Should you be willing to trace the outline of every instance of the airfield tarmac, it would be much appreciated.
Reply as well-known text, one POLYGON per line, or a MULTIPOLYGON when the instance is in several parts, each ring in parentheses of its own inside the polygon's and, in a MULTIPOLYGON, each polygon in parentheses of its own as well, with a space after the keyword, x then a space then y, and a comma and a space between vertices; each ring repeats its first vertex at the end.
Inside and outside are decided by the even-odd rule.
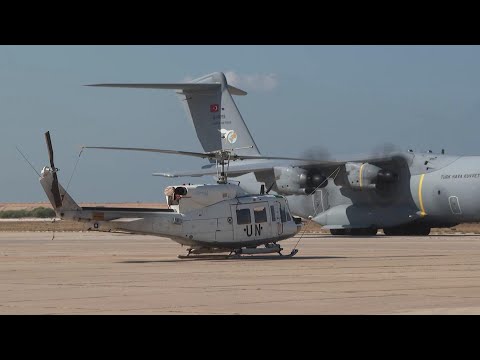
MULTIPOLYGON (((426 237, 335 237, 324 234, 305 234, 298 245, 299 253, 293 258, 223 260, 223 259, 179 260, 176 255, 184 253, 184 248, 168 239, 150 236, 85 232, 58 232, 52 241, 52 232, 0 232, 0 314, 480 314, 480 235, 433 235, 426 237)), ((280 242, 288 254, 299 237, 280 242)))

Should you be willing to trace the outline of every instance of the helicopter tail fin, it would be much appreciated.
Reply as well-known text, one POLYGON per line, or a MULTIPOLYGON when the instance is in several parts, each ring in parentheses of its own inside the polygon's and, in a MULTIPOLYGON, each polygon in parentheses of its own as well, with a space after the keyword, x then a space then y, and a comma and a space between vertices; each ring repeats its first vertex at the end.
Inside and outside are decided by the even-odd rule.
POLYGON ((61 184, 57 183, 55 186, 54 173, 49 167, 44 167, 41 172, 40 182, 49 200, 57 214, 61 214, 65 211, 81 210, 81 208, 64 189, 61 184), (60 199, 60 203, 58 203, 56 194, 57 188, 60 199))
POLYGON ((61 214, 65 211, 74 210, 82 210, 59 183, 57 175, 58 170, 55 166, 54 161, 54 153, 49 130, 45 134, 46 141, 50 163, 50 167, 44 167, 41 172, 40 178, 40 182, 45 191, 48 198, 57 214, 61 214))

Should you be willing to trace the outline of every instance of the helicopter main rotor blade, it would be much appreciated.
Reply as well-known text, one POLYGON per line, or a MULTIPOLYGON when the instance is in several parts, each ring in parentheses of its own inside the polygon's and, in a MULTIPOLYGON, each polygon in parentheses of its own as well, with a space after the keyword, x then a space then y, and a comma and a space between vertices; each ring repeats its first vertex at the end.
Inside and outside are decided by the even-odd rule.
POLYGON ((53 148, 49 131, 45 132, 45 137, 47 145, 52 174, 53 177, 52 186, 51 190, 54 197, 55 207, 58 208, 62 206, 62 200, 60 194, 59 185, 57 175, 56 173, 58 169, 55 167, 54 162, 54 155, 53 148))
POLYGON ((315 164, 336 164, 336 162, 328 161, 319 161, 307 159, 286 157, 266 156, 238 155, 228 150, 222 150, 209 152, 205 153, 185 151, 171 150, 166 149, 146 148, 122 147, 114 147, 84 146, 81 148, 88 149, 115 150, 151 152, 189 156, 210 159, 229 160, 233 160, 231 161, 240 160, 285 160, 304 161, 315 164))
POLYGON ((90 149, 115 150, 135 151, 150 152, 181 155, 204 158, 214 158, 217 156, 207 153, 203 153, 183 151, 171 150, 164 149, 142 148, 119 147, 100 147, 88 146, 84 146, 81 148, 90 149))

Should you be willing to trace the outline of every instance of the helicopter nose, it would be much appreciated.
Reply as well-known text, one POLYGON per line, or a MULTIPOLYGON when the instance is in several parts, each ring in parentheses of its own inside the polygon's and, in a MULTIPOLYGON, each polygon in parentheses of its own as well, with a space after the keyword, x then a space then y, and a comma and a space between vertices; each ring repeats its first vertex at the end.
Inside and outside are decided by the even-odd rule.
POLYGON ((302 219, 299 217, 292 216, 293 219, 295 224, 296 224, 296 232, 294 233, 298 233, 301 230, 303 226, 302 219))

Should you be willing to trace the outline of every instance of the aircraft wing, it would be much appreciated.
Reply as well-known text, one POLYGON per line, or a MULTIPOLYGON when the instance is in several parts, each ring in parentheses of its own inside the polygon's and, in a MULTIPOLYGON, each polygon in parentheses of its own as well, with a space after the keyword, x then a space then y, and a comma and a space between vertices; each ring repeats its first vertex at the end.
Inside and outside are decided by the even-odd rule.
MULTIPOLYGON (((235 176, 246 174, 252 172, 259 172, 272 170, 272 168, 279 166, 287 166, 298 167, 306 169, 315 168, 317 169, 326 168, 324 169, 341 166, 347 162, 367 162, 374 163, 391 161, 393 158, 392 154, 387 156, 358 156, 343 160, 324 161, 318 160, 292 160, 288 161, 276 160, 276 158, 266 158, 255 160, 251 158, 240 163, 236 163, 229 165, 228 174, 235 176)), ((196 177, 212 175, 216 175, 218 172, 217 168, 213 165, 209 165, 197 170, 164 172, 157 172, 151 175, 174 178, 175 177, 196 177)))

